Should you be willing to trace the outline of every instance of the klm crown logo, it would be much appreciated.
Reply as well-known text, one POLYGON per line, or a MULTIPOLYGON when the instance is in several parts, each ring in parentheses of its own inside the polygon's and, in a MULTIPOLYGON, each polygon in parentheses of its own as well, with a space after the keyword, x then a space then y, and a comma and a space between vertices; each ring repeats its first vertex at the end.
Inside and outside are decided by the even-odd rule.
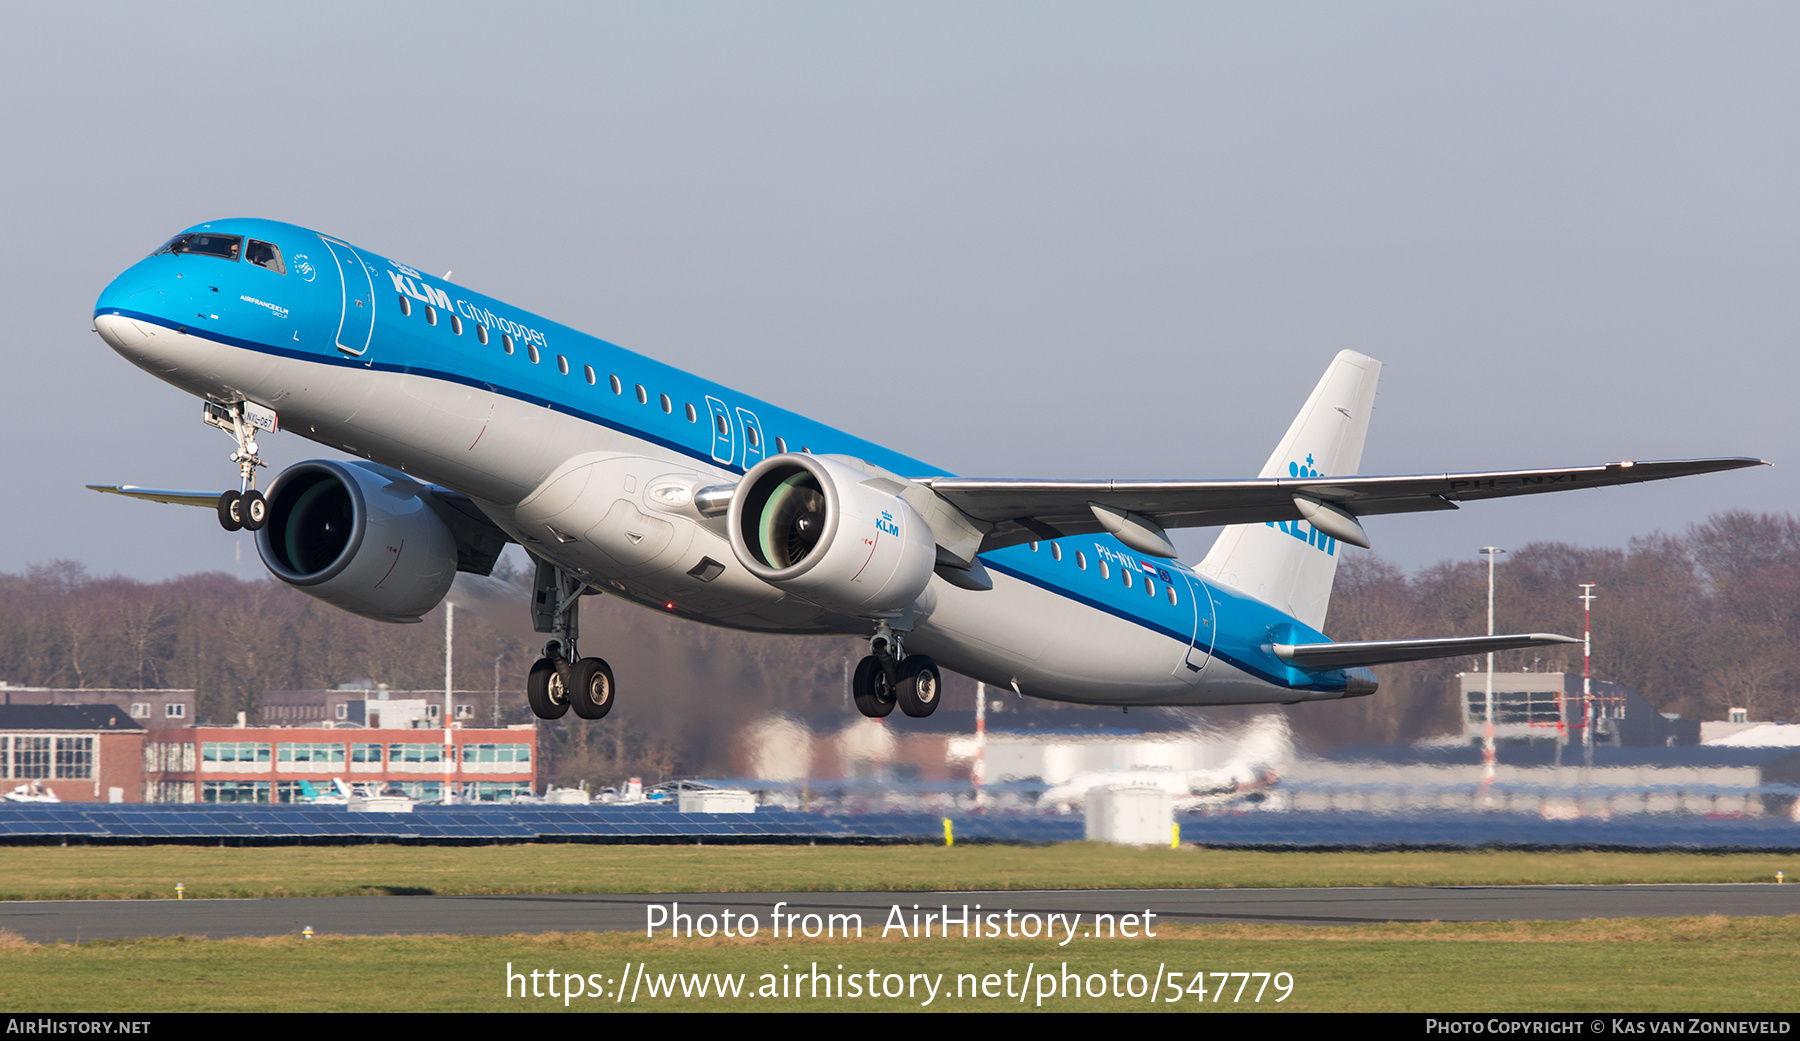
MULTIPOLYGON (((1275 528, 1330 556, 1334 556, 1337 540, 1318 531, 1302 520, 1266 522, 1268 527, 1275 528)), ((1303 464, 1292 461, 1287 466, 1291 478, 1315 478, 1321 476, 1315 466, 1314 456, 1309 452, 1303 464)))

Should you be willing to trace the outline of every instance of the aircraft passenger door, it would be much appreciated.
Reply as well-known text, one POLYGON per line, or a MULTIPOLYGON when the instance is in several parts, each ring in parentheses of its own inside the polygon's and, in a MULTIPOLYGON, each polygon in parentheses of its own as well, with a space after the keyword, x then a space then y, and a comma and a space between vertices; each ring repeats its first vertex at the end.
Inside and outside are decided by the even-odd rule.
POLYGON ((736 410, 737 416, 744 432, 744 441, 742 467, 747 471, 763 459, 764 454, 763 439, 756 415, 741 407, 736 410))
POLYGON ((734 429, 729 411, 723 402, 708 395, 705 399, 710 415, 710 422, 712 426, 712 460, 728 467, 734 463, 736 456, 736 445, 734 429))
POLYGON ((372 277, 365 263, 349 245, 321 236, 334 258, 341 277, 342 295, 341 317, 335 340, 337 348, 348 355, 362 357, 371 345, 374 324, 375 304, 372 277))
POLYGON ((1209 587, 1195 576, 1184 570, 1178 570, 1185 586, 1188 600, 1193 606, 1193 634, 1184 659, 1175 666, 1175 673, 1196 680, 1210 657, 1216 636, 1217 623, 1215 606, 1209 587))

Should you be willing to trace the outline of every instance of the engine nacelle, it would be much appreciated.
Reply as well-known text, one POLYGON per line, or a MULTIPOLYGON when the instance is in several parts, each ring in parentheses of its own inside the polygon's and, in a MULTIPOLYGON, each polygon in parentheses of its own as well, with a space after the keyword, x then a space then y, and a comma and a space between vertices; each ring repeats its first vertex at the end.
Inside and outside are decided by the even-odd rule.
POLYGON ((734 555, 749 572, 782 589, 833 611, 865 618, 892 617, 909 607, 929 583, 936 561, 936 541, 928 524, 903 500, 889 490, 870 485, 871 475, 841 461, 793 452, 767 458, 746 473, 732 498, 727 522, 734 555))
POLYGON ((396 478, 357 464, 317 460, 296 464, 280 474, 267 490, 268 520, 256 536, 258 551, 267 568, 280 580, 334 606, 378 621, 416 622, 446 597, 459 563, 454 536, 423 496, 423 486, 406 478, 396 478))

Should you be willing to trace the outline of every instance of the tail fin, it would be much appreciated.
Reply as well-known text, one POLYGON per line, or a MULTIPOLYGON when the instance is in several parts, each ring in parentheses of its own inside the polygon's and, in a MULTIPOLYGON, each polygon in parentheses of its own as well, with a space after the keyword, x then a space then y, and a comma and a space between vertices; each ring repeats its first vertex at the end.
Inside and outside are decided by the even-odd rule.
MULTIPOLYGON (((1342 545, 1300 520, 1227 526, 1196 571, 1281 609, 1316 630, 1323 626, 1342 545)), ((1359 467, 1381 365, 1365 355, 1346 350, 1337 355, 1258 476, 1262 478, 1293 477, 1308 474, 1327 476, 1356 474, 1359 467)))

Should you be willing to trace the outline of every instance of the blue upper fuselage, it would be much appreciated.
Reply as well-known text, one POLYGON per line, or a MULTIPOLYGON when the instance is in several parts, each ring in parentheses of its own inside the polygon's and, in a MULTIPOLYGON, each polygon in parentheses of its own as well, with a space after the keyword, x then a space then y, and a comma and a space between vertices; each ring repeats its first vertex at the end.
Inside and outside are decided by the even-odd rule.
MULTIPOLYGON (((472 386, 601 424, 703 464, 741 474, 769 454, 791 451, 852 456, 908 477, 952 476, 948 472, 399 263, 301 227, 267 220, 233 219, 196 226, 121 274, 99 296, 94 314, 118 314, 264 354, 322 365, 396 372, 472 386)), ((1069 548, 1057 557, 1037 546, 1015 546, 981 554, 988 567, 1185 642, 1195 636, 1195 612, 1185 595, 1206 596, 1200 577, 1174 561, 1149 561, 1108 535, 1080 535, 1057 540, 1069 548), (1096 560, 1093 568, 1075 566, 1077 546, 1096 560), (1184 595, 1166 596, 1172 578, 1184 595), (1138 577, 1129 587, 1117 571, 1138 577), (1097 562, 1111 561, 1104 578, 1097 562)), ((1209 638, 1214 656, 1267 681, 1297 689, 1342 689, 1342 672, 1308 674, 1284 664, 1269 650, 1272 642, 1320 642, 1325 636, 1262 602, 1207 583, 1215 610, 1209 638)))

